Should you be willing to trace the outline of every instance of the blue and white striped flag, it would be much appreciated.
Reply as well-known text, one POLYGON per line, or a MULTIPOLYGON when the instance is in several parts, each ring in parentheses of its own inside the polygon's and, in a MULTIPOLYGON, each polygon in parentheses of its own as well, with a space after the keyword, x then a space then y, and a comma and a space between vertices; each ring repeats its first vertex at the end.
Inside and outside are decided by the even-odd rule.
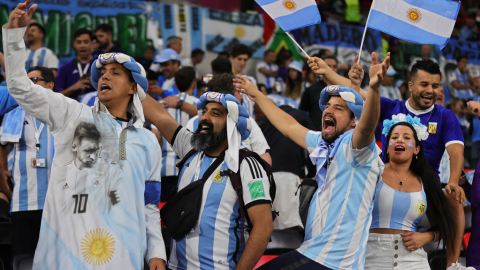
POLYGON ((434 44, 438 46, 442 49, 448 42, 454 27, 460 5, 460 3, 452 0, 374 0, 371 8, 370 15, 367 26, 389 34, 401 39, 422 44, 434 44))
POLYGON ((276 23, 286 32, 315 24, 320 23, 321 19, 316 2, 313 0, 255 0, 276 23))

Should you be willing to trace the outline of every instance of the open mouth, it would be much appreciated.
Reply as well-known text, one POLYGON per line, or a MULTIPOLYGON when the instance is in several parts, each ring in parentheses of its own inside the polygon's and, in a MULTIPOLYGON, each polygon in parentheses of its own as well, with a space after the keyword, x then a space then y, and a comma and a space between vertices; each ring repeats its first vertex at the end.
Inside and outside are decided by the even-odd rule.
POLYGON ((422 95, 420 96, 423 102, 428 104, 432 103, 434 99, 433 100, 433 96, 427 95, 422 95))
POLYGON ((203 122, 199 124, 199 133, 204 134, 208 133, 213 131, 213 125, 210 123, 207 122, 203 122))
POLYGON ((334 131, 336 124, 336 123, 335 119, 329 116, 326 116, 323 121, 323 132, 326 133, 330 133, 334 131))
POLYGON ((396 145, 394 151, 396 154, 400 154, 404 152, 405 151, 405 147, 401 145, 396 145))
POLYGON ((110 91, 111 89, 111 87, 107 84, 102 84, 100 90, 102 92, 110 91))
POLYGON ((86 54, 87 52, 87 50, 85 49, 80 49, 79 52, 81 54, 86 54))

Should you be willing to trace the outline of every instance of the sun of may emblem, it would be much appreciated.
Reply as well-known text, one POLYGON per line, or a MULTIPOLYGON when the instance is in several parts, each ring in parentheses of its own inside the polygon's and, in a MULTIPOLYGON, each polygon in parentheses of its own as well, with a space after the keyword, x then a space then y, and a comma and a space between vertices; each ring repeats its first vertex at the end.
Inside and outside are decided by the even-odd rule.
POLYGON ((292 0, 284 0, 283 3, 283 5, 287 10, 292 11, 296 10, 297 6, 295 2, 292 0))
POLYGON ((111 260, 115 249, 114 247, 115 243, 114 239, 112 235, 106 231, 102 229, 96 229, 88 232, 82 240, 81 245, 81 251, 84 258, 87 263, 94 265, 103 265, 111 260))
POLYGON ((425 202, 421 197, 418 201, 416 209, 417 214, 420 216, 422 216, 425 212, 426 204, 425 202))
POLYGON ((422 16, 422 15, 419 9, 415 8, 411 8, 407 10, 406 15, 407 15, 407 19, 412 23, 417 23, 421 20, 422 16))

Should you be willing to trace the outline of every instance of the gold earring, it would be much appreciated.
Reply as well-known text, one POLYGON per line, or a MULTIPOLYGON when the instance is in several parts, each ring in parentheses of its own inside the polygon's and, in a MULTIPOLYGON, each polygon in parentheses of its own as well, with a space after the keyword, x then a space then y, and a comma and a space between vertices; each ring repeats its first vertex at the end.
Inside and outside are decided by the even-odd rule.
POLYGON ((416 159, 418 159, 418 155, 415 155, 416 159))

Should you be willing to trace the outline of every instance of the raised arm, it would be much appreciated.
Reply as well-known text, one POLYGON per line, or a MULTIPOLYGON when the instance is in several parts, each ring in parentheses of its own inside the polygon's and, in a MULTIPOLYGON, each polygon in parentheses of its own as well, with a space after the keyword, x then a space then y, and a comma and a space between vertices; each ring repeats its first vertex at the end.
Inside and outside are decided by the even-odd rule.
POLYGON ((367 93, 367 98, 365 101, 361 117, 354 131, 352 139, 352 145, 354 149, 361 149, 370 144, 373 140, 375 135, 375 131, 380 115, 380 85, 385 74, 390 60, 389 56, 386 57, 385 62, 378 64, 376 53, 372 53, 372 65, 370 69, 370 83, 369 90, 367 93))
POLYGON ((363 68, 359 62, 358 64, 358 55, 354 60, 354 64, 349 71, 348 75, 351 82, 351 88, 358 92, 362 97, 365 100, 367 97, 367 92, 360 87, 362 80, 364 77, 364 72, 363 68))
POLYGON ((142 103, 144 114, 146 119, 156 126, 161 135, 170 143, 176 130, 177 130, 180 125, 178 122, 176 122, 166 110, 164 106, 151 97, 147 95, 145 99, 142 103))
POLYGON ((27 12, 27 8, 32 0, 28 0, 23 3, 18 4, 10 15, 8 24, 2 27, 3 48, 5 53, 6 77, 9 92, 18 103, 26 112, 49 126, 53 133, 60 129, 70 118, 81 113, 82 105, 75 101, 53 91, 34 84, 27 76, 24 65, 26 58, 25 43, 23 37, 32 15, 38 5, 34 4, 27 12))
POLYGON ((238 92, 246 93, 251 100, 257 103, 270 121, 283 135, 290 139, 303 148, 307 149, 305 138, 309 130, 296 121, 295 119, 280 109, 267 97, 258 90, 246 77, 237 75, 237 78, 233 80, 238 92))
POLYGON ((315 74, 324 76, 326 79, 334 85, 339 85, 349 87, 351 87, 351 83, 350 80, 346 78, 341 76, 335 72, 321 59, 317 57, 311 57, 307 62, 312 70, 315 74))

